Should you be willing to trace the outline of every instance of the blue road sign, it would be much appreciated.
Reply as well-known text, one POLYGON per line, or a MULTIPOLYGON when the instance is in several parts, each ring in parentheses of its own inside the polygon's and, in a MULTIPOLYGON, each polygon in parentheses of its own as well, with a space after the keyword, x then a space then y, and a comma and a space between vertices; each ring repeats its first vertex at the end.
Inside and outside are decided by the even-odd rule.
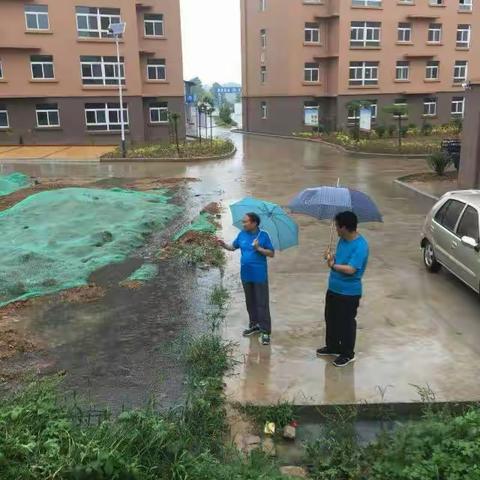
POLYGON ((195 99, 194 100, 194 95, 187 95, 186 98, 186 102, 189 103, 194 103, 195 99))
POLYGON ((215 89, 215 91, 216 95, 223 94, 236 94, 241 93, 242 90, 241 87, 219 87, 215 89))

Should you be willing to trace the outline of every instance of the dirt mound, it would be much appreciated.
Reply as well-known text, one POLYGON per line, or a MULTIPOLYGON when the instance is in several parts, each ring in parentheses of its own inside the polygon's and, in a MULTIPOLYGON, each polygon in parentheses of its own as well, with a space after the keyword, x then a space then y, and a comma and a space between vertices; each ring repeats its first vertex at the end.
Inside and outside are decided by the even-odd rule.
POLYGON ((211 202, 202 209, 200 213, 206 213, 215 216, 220 215, 221 211, 221 207, 219 203, 215 202, 211 202))
POLYGON ((12 328, 0 326, 0 360, 4 360, 13 356, 18 353, 32 352, 36 349, 36 345, 16 330, 12 328))
POLYGON ((59 294, 59 298, 62 302, 75 303, 86 303, 93 302, 105 296, 106 292, 104 288, 92 285, 85 286, 74 288, 64 291, 59 294))

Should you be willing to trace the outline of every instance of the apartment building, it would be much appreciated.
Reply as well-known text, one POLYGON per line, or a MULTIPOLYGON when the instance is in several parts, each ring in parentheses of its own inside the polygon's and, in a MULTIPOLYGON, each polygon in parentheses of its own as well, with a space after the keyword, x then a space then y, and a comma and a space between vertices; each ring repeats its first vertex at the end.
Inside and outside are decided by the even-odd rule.
POLYGON ((115 144, 119 141, 121 113, 118 91, 119 76, 123 85, 124 101, 122 106, 127 127, 127 139, 136 142, 150 141, 169 137, 168 112, 184 113, 184 93, 179 0, 0 0, 0 144, 115 144), (109 31, 110 24, 126 21, 126 31, 120 41, 120 67, 117 62, 116 45, 109 31))
POLYGON ((382 109, 385 105, 404 104, 408 106, 408 124, 443 123, 455 118, 463 118, 465 86, 469 79, 480 78, 480 58, 473 47, 480 38, 480 5, 472 0, 241 0, 242 18, 243 104, 244 128, 250 131, 286 134, 310 129, 313 112, 318 111, 318 122, 331 128, 345 128, 354 123, 359 109, 347 108, 352 99, 370 102, 373 123, 391 123, 382 109))

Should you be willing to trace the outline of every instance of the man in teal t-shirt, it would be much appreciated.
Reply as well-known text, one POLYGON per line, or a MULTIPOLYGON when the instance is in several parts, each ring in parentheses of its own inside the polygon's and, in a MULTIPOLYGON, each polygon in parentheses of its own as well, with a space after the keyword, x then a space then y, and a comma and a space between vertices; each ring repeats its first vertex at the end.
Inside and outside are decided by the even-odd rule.
POLYGON ((367 241, 357 232, 358 218, 353 212, 342 212, 336 216, 335 220, 337 232, 340 239, 334 256, 328 251, 326 255, 327 264, 331 269, 325 307, 326 333, 326 346, 317 351, 317 356, 336 355, 337 357, 333 363, 338 367, 344 367, 355 360, 355 347, 357 323, 356 318, 358 307, 363 293, 362 286, 362 278, 367 267, 369 255, 369 247, 367 241))
POLYGON ((269 304, 268 268, 267 257, 273 258, 275 254, 274 247, 267 232, 260 229, 261 218, 256 213, 247 213, 243 219, 243 229, 230 246, 220 239, 219 244, 228 251, 241 250, 241 279, 245 295, 247 309, 249 316, 249 326, 243 333, 244 337, 257 334, 261 334, 260 340, 263 345, 270 345, 271 321, 269 304))

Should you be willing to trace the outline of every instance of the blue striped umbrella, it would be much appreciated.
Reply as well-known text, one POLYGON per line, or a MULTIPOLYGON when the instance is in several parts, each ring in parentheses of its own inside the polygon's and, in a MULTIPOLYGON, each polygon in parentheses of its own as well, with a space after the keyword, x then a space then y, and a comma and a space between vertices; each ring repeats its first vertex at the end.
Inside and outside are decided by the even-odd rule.
POLYGON ((345 211, 351 211, 357 215, 359 222, 383 222, 382 216, 377 206, 371 198, 366 194, 349 188, 341 187, 321 186, 323 187, 309 188, 301 192, 290 202, 289 207, 292 212, 311 216, 320 220, 332 220, 339 213, 345 211))

